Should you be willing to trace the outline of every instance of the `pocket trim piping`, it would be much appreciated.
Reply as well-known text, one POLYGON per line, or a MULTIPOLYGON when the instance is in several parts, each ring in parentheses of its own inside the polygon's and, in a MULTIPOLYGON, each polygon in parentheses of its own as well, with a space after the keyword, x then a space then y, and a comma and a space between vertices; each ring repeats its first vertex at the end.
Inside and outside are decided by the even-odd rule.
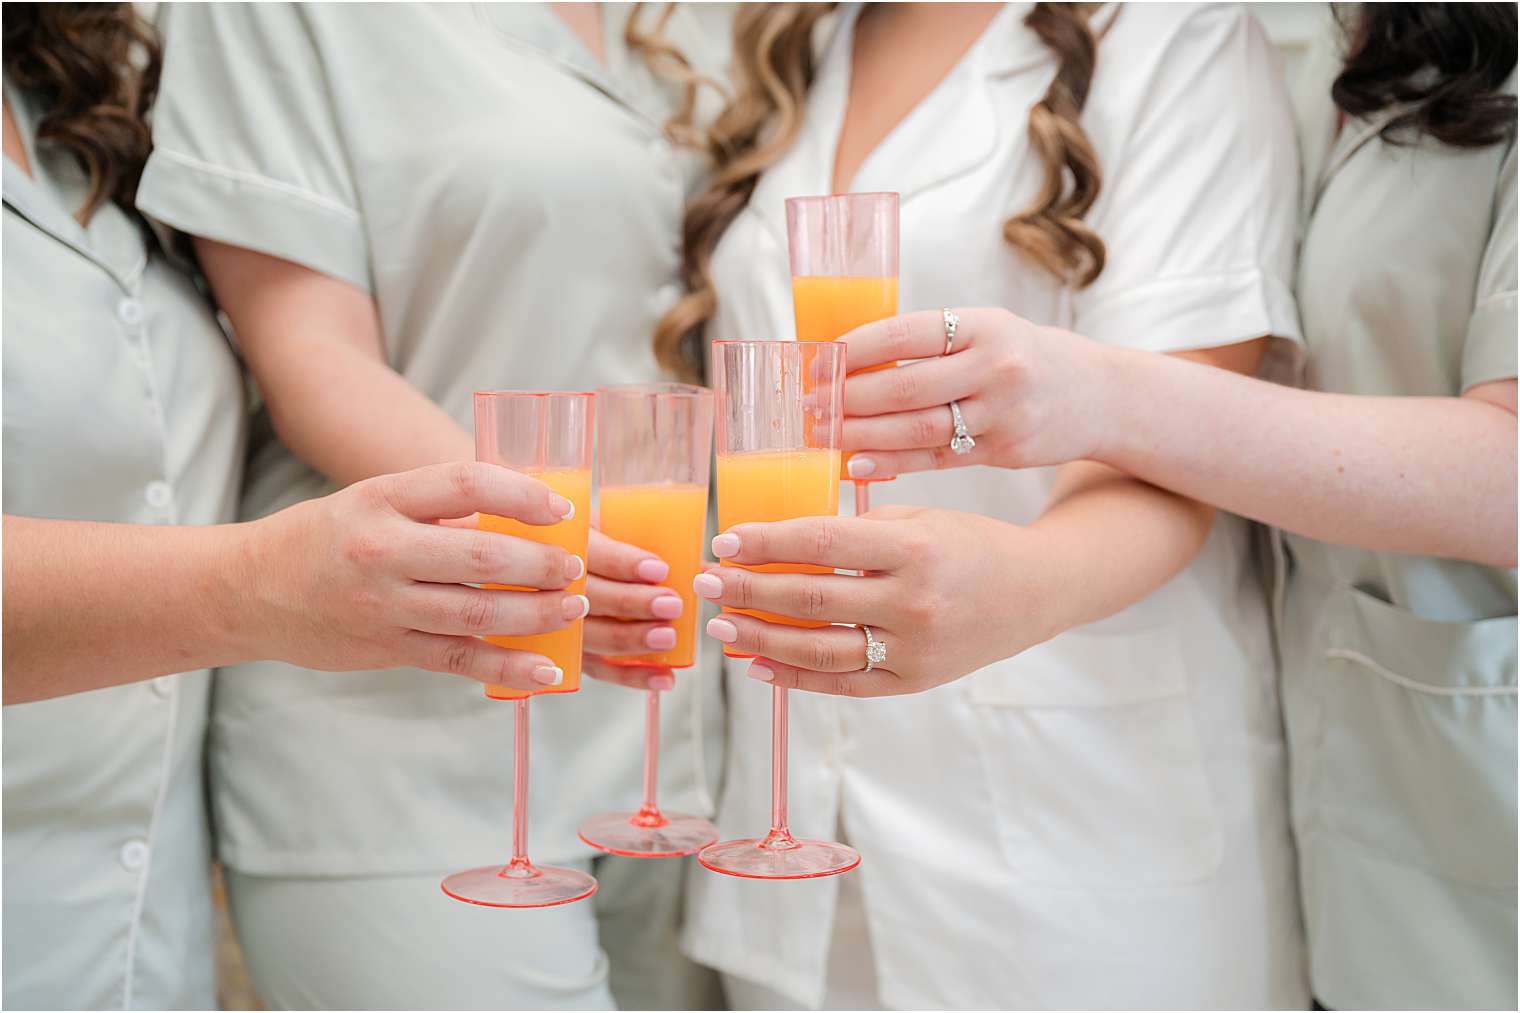
POLYGON ((1520 686, 1454 687, 1435 686, 1417 681, 1393 672, 1365 654, 1351 649, 1338 647, 1326 649, 1325 656, 1330 659, 1350 661, 1359 664, 1376 674, 1409 690, 1432 695, 1447 696, 1511 696, 1520 695, 1520 686))

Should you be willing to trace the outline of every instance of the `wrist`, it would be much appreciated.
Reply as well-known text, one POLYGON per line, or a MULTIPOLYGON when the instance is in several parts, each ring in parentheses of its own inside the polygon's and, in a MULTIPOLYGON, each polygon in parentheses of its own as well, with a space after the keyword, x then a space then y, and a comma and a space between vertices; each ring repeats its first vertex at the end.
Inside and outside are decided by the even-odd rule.
POLYGON ((1091 369, 1095 384, 1094 410, 1088 413, 1095 426, 1091 435, 1092 451, 1090 459, 1126 471, 1141 435, 1140 414, 1137 410, 1140 393, 1146 385, 1140 380, 1151 353, 1093 342, 1091 369))
POLYGON ((273 657, 267 632, 278 627, 267 604, 268 568, 259 562, 273 557, 270 548, 270 518, 256 521, 222 525, 216 529, 220 541, 217 554, 220 564, 214 571, 207 599, 209 624, 234 660, 238 662, 273 657))
POLYGON ((995 591, 988 604, 993 611, 1006 609, 1008 602, 1021 602, 1020 621, 1011 623, 992 623, 989 627, 1003 631, 1009 641, 1000 645, 998 657, 1010 657, 1050 639, 1076 624, 1070 613, 1081 589, 1050 534, 1036 524, 1024 526, 998 522, 1002 532, 998 551, 987 556, 995 562, 995 591))

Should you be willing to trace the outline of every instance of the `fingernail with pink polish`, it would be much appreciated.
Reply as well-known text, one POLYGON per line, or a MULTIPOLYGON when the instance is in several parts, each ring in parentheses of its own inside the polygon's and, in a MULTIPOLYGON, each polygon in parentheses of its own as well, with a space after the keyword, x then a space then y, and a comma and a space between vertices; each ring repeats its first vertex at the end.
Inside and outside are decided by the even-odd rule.
POLYGON ((645 639, 646 646, 653 650, 670 650, 676 645, 677 635, 674 629, 662 626, 654 628, 647 633, 645 639))
POLYGON ((700 596, 706 599, 716 600, 722 596, 723 586, 720 578, 712 574, 703 573, 696 576, 693 581, 694 590, 700 596))
POLYGON ((565 497, 557 494, 550 494, 550 511, 563 520, 569 520, 574 516, 575 510, 574 503, 565 497))
POLYGON ((740 549, 740 541, 737 535, 730 533, 724 533, 714 537, 710 546, 715 556, 721 559, 737 555, 740 549))
POLYGON ((657 583, 665 579, 669 573, 669 566, 664 561, 657 559, 646 559, 639 562, 635 567, 635 574, 642 580, 652 583, 657 583))
POLYGON ((861 478, 873 475, 876 470, 876 465, 873 459, 857 456, 852 456, 847 465, 847 470, 850 478, 861 478))
POLYGON ((714 618, 707 623, 706 630, 708 635, 725 644, 732 644, 738 640, 738 628, 730 621, 720 618, 714 618))
POLYGON ((775 671, 761 662, 752 662, 747 672, 748 676, 759 681, 769 683, 773 681, 775 677, 775 671))
POLYGON ((676 681, 672 675, 657 675, 649 678, 647 685, 650 690, 661 692, 673 690, 676 681))
POLYGON ((565 677, 563 671, 558 667, 550 665, 541 665, 534 668, 530 674, 530 678, 535 682, 541 685, 550 686, 560 685, 565 677))
POLYGON ((683 611, 683 601, 677 595, 662 595, 653 599, 651 603, 651 612, 656 618, 671 620, 679 618, 683 611))
POLYGON ((570 595, 564 601, 562 607, 562 613, 566 621, 572 622, 584 618, 589 612, 590 606, 589 599, 584 595, 570 595))

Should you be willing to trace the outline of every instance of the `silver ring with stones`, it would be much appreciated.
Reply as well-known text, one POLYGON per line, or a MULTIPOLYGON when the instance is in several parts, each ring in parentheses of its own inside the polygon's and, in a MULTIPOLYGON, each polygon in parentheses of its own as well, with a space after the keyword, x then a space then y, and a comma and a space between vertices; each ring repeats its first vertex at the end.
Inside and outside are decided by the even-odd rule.
POLYGON ((948 308, 942 308, 942 315, 945 337, 945 345, 942 355, 950 355, 959 325, 960 319, 954 311, 948 308))
POLYGON ((863 671, 868 672, 873 670, 876 665, 885 663, 887 658, 887 649, 885 643, 875 638, 870 627, 861 623, 858 628, 865 634, 865 651, 866 663, 863 671))
POLYGON ((964 455, 969 453, 976 447, 976 442, 967 429, 958 401, 953 400, 947 403, 952 415, 953 433, 949 446, 951 451, 957 455, 964 455))

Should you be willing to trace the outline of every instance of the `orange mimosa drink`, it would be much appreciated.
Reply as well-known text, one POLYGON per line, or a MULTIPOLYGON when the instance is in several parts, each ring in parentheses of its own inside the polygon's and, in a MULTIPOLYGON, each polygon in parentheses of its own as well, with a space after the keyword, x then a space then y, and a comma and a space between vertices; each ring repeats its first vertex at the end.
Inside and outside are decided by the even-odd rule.
MULTIPOLYGON (((801 449, 739 453, 717 456, 718 527, 723 531, 739 523, 779 521, 808 516, 830 516, 837 515, 840 451, 830 449, 801 449)), ((764 564, 745 568, 761 572, 833 573, 831 568, 807 564, 764 564)), ((829 624, 760 612, 724 607, 724 612, 738 612, 781 624, 814 628, 829 624)), ((737 658, 748 656, 725 648, 725 653, 737 658)), ((723 561, 724 566, 740 565, 723 561)))
MULTIPOLYGON (((898 277, 798 276, 792 278, 796 339, 806 341, 834 341, 858 326, 897 315, 898 277)), ((874 368, 887 368, 889 364, 882 364, 874 368)))
MULTIPOLYGON (((572 518, 547 526, 531 525, 512 519, 486 514, 479 514, 478 529, 519 537, 529 541, 561 547, 585 559, 588 544, 592 478, 590 469, 552 469, 529 474, 575 504, 572 518)), ((564 672, 564 679, 560 685, 527 692, 491 685, 485 687, 487 695, 496 699, 516 699, 542 693, 565 693, 578 691, 582 659, 582 640, 584 620, 580 619, 550 633, 525 636, 484 638, 491 643, 504 647, 543 654, 564 672)), ((584 575, 565 590, 569 593, 585 594, 586 579, 584 575)), ((488 584, 491 589, 532 590, 506 585, 488 584)))
POLYGON ((692 582, 701 569, 707 507, 707 486, 668 483, 643 485, 605 486, 600 490, 600 530, 611 538, 653 552, 669 565, 669 575, 660 583, 678 595, 683 603, 682 615, 671 623, 677 634, 676 646, 669 651, 604 659, 612 663, 631 665, 658 665, 681 669, 695 664, 697 618, 700 610, 692 582))

